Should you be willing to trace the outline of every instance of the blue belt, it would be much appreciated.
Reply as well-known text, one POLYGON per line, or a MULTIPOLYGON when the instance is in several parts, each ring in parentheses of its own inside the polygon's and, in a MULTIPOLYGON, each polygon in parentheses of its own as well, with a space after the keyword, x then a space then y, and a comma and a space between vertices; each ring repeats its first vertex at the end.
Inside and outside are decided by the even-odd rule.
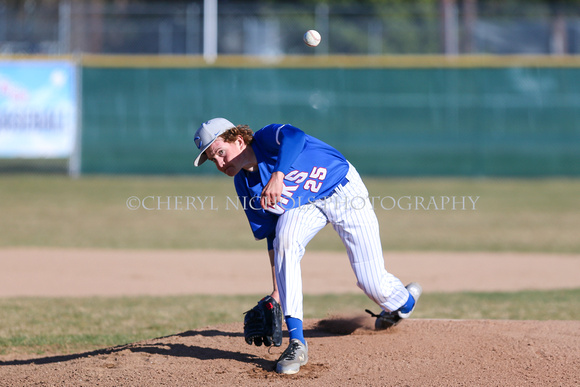
POLYGON ((329 197, 335 194, 338 188, 341 187, 346 186, 349 182, 349 181, 346 176, 345 176, 335 188, 328 196, 329 197))

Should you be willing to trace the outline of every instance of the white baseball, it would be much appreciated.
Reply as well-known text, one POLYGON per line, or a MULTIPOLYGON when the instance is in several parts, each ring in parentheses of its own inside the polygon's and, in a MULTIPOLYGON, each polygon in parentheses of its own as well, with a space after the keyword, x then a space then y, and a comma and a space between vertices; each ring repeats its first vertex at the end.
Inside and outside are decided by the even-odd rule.
POLYGON ((313 47, 317 46, 321 41, 321 35, 315 30, 309 30, 304 34, 303 39, 304 41, 308 46, 313 47))

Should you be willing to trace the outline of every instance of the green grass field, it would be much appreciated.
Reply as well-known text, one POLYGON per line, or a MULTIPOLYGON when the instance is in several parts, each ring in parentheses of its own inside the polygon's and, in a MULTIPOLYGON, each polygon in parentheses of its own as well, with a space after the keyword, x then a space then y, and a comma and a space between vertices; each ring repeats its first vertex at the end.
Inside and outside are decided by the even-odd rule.
MULTIPOLYGON (((2 218, 0 229, 0 246, 37 246, 142 249, 192 249, 207 248, 240 249, 262 249, 264 243, 254 241, 242 209, 234 206, 237 201, 231 178, 225 177, 87 177, 76 180, 61 176, 21 175, 5 175, 0 178, 0 211, 2 218), (134 196, 148 208, 128 209, 127 200, 134 196)), ((580 253, 580 179, 539 179, 535 180, 487 179, 385 179, 367 178, 367 184, 371 197, 375 197, 375 209, 380 222, 384 250, 463 251, 510 251, 580 253), (448 205, 441 210, 441 202, 456 196, 456 211, 448 205), (469 199, 465 199, 465 210, 460 209, 463 195, 476 200, 475 211, 469 199), (428 206, 431 197, 440 204, 428 206), (402 206, 392 208, 394 198, 402 206)), ((344 247, 331 228, 327 227, 308 245, 311 250, 340 250, 344 247)))
MULTIPOLYGON (((262 249, 264 242, 255 242, 249 230, 243 211, 234 207, 235 195, 231 179, 224 177, 169 177, 99 176, 71 179, 64 176, 29 175, 5 175, 0 178, 0 248, 17 246, 132 249, 262 249), (151 209, 128 209, 131 196, 151 209), (196 198, 187 209, 188 197, 196 198)), ((580 253, 580 179, 384 179, 366 178, 381 226, 384 250, 461 251, 503 251, 580 253), (474 210, 468 200, 465 209, 440 208, 441 199, 454 197, 478 197, 474 210), (403 198, 401 208, 393 208, 391 199, 403 198), (427 206, 432 196, 437 207, 427 206), (424 198, 423 206, 417 205, 416 198, 424 198)), ((241 321, 242 312, 255 302, 258 296, 226 297, 192 295, 179 297, 81 298, 0 298, 0 353, 33 353, 82 351, 177 333, 213 324, 241 321)), ((575 290, 504 293, 425 294, 414 318, 565 319, 580 319, 580 289, 575 290)), ((305 318, 322 318, 333 312, 355 313, 374 306, 362 295, 305 296, 305 318)), ((317 250, 342 250, 341 243, 330 228, 325 228, 308 247, 317 250)))
MULTIPOLYGON (((0 329, 0 354, 15 353, 41 354, 46 352, 57 353, 70 353, 120 345, 136 341, 180 333, 210 325, 242 321, 243 312, 255 303, 259 296, 191 296, 100 298, 15 298, 0 299, 0 311, 3 320, 0 329)), ((580 289, 575 290, 533 291, 510 293, 481 293, 425 294, 412 318, 548 320, 580 320, 580 289)), ((305 318, 323 318, 338 314, 364 314, 365 307, 378 312, 377 307, 363 294, 305 295, 305 318)))

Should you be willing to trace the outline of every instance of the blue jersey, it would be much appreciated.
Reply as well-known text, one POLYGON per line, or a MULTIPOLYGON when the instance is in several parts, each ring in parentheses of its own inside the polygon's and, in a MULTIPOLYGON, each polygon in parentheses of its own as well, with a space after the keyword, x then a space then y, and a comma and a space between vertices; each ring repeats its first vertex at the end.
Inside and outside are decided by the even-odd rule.
POLYGON ((242 169, 234 178, 235 188, 256 239, 273 239, 278 216, 285 211, 331 195, 338 185, 345 182, 345 177, 349 168, 348 162, 341 153, 329 145, 305 133, 299 129, 290 125, 271 124, 257 131, 251 144, 258 163, 258 171, 250 172, 242 169), (285 174, 283 191, 280 202, 273 209, 265 210, 260 206, 260 198, 262 191, 270 179, 272 173, 279 170, 285 174), (286 160, 281 164, 281 153, 286 152, 286 160))

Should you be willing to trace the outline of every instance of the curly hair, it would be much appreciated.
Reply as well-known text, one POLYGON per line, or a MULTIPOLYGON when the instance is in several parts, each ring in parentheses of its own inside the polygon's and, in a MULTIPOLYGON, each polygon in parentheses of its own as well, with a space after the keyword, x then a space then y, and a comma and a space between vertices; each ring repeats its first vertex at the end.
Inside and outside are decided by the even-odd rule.
POLYGON ((245 144, 248 145, 253 141, 253 132, 248 125, 239 125, 235 127, 228 130, 219 136, 226 142, 233 143, 238 136, 242 136, 245 144))

